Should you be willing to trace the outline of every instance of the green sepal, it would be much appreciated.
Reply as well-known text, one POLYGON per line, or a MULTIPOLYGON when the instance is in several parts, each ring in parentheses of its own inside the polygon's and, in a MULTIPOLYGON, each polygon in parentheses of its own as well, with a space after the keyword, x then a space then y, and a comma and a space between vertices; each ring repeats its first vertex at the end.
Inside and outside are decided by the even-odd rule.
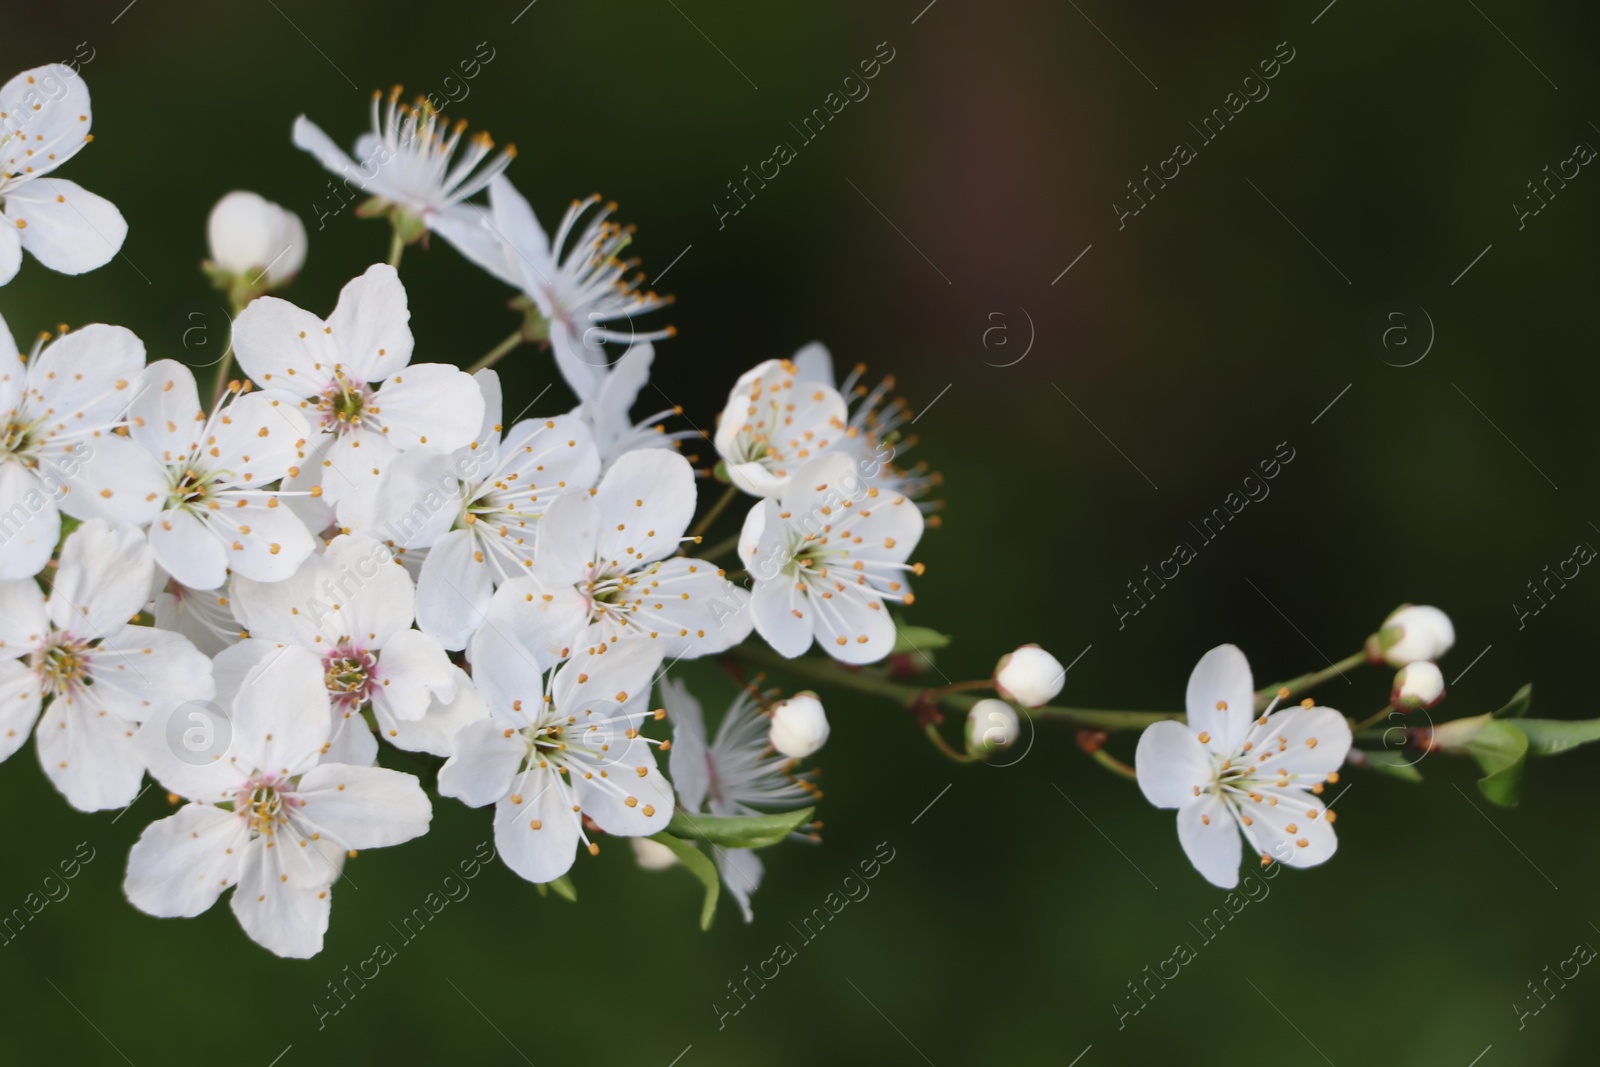
POLYGON ((732 848, 762 848, 778 843, 810 819, 815 808, 807 807, 802 809, 758 816, 718 816, 675 812, 667 830, 683 838, 706 841, 714 845, 732 848))
POLYGON ((720 891, 720 881, 714 863, 697 847, 664 831, 647 838, 667 847, 677 858, 705 887, 705 895, 699 924, 703 932, 709 930, 712 924, 720 891))

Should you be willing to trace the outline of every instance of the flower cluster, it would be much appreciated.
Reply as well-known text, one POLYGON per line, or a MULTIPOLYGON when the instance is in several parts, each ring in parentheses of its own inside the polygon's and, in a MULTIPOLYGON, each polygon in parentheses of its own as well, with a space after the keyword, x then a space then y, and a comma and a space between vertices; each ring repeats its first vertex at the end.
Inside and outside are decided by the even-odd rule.
MULTIPOLYGON (((551 239, 504 173, 513 156, 393 94, 376 100, 359 167, 303 116, 292 140, 372 197, 360 213, 391 220, 394 254, 345 284, 331 310, 309 311, 275 295, 305 262, 306 229, 294 215, 252 193, 229 193, 210 215, 205 273, 237 304, 231 350, 243 377, 217 381, 209 404, 189 366, 148 356, 133 332, 104 324, 39 338, 25 354, 0 320, 0 673, 0 760, 17 753, 32 731, 45 773, 73 806, 89 812, 131 805, 147 773, 183 806, 145 831, 129 857, 125 889, 133 905, 155 916, 195 916, 233 887, 231 906, 247 935, 280 956, 320 951, 334 888, 357 850, 399 844, 427 832, 433 809, 417 775, 383 766, 383 746, 437 767, 438 793, 471 806, 493 805, 498 855, 533 883, 557 882, 605 835, 683 842, 704 818, 723 874, 746 915, 762 866, 740 836, 765 846, 780 812, 788 836, 810 838, 815 786, 794 765, 827 737, 818 698, 747 692, 708 745, 698 703, 670 667, 740 645, 755 630, 787 657, 813 642, 850 665, 882 660, 896 644, 890 606, 911 603, 908 560, 925 526, 916 497, 932 480, 893 465, 896 404, 879 391, 845 400, 821 346, 761 364, 735 384, 717 438, 725 496, 694 525, 710 470, 697 470, 659 414, 635 422, 632 411, 668 327, 636 332, 631 321, 669 303, 638 285, 621 253, 633 235, 592 199, 576 201, 551 239), (518 337, 473 373, 416 351, 399 252, 432 233, 520 293, 518 337), (571 409, 505 417, 497 360, 523 341, 547 347, 577 402, 571 409), (703 553, 702 534, 742 490, 756 497, 741 535, 703 553), (668 781, 646 730, 670 711, 677 744, 668 781), (737 579, 715 559, 738 551, 749 569, 737 579)), ((120 244, 121 216, 75 186, 43 176, 87 142, 88 89, 63 68, 45 67, 6 83, 1 282, 14 273, 21 246, 69 274, 104 262, 53 203, 71 204, 120 244)))

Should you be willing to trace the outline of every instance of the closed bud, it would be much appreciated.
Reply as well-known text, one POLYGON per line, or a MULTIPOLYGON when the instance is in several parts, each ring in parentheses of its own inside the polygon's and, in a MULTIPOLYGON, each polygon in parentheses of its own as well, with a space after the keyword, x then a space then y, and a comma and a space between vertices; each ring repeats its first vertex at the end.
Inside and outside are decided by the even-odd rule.
POLYGON ((1370 644, 1377 657, 1394 667, 1402 667, 1420 660, 1437 660, 1454 645, 1455 637, 1454 628, 1448 616, 1438 608, 1430 606, 1404 605, 1389 616, 1370 644))
POLYGON ((1065 670, 1057 659, 1035 644, 1027 644, 1002 657, 995 669, 993 680, 997 690, 1005 697, 1027 707, 1034 708, 1043 706, 1060 693, 1063 687, 1065 670))
POLYGON ((218 274, 244 280, 245 287, 259 293, 279 288, 292 280, 304 264, 308 241, 304 225, 296 214, 252 192, 234 190, 220 199, 211 211, 207 226, 211 269, 218 274))
POLYGON ((1020 728, 1019 717, 1015 709, 1005 701, 989 698, 978 701, 969 711, 966 726, 966 747, 969 754, 982 758, 1010 747, 1018 739, 1020 728))
POLYGON ((675 854, 666 846, 643 837, 630 837, 629 840, 640 868, 647 870, 662 870, 672 867, 679 862, 675 854))
POLYGON ((1441 702, 1445 694, 1445 683, 1441 672, 1436 664, 1428 660, 1419 660, 1405 666, 1396 674, 1390 700, 1393 707, 1402 711, 1427 710, 1441 702))
POLYGON ((802 692, 778 703, 772 708, 769 741, 780 754, 796 759, 807 757, 821 748, 829 736, 830 729, 822 704, 814 693, 802 692))

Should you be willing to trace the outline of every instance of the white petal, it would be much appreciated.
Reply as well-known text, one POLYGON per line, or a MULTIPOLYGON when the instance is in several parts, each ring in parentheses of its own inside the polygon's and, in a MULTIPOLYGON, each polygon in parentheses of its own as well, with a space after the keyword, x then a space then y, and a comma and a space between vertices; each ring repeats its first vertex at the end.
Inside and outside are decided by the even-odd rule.
POLYGON ((1211 784, 1214 776, 1211 758, 1191 729, 1173 719, 1151 724, 1140 736, 1135 755, 1135 767, 1139 786, 1149 802, 1159 808, 1180 808, 1193 802, 1200 792, 1211 784))
POLYGON ((67 697, 56 697, 45 710, 36 731, 36 744, 42 769, 72 806, 84 812, 126 807, 136 798, 145 769, 133 745, 134 725, 106 711, 67 697))
POLYGON ((420 719, 435 700, 449 700, 454 696, 455 670, 445 652, 435 640, 415 630, 404 630, 389 637, 385 643, 374 676, 378 686, 372 702, 398 719, 412 721, 420 719))
POLYGON ((1296 707, 1270 715, 1265 724, 1254 726, 1248 736, 1253 748, 1248 756, 1255 778, 1278 775, 1307 779, 1303 784, 1309 785, 1338 770, 1343 764, 1352 742, 1349 724, 1343 715, 1330 708, 1315 706, 1311 708, 1296 707))
POLYGON ((517 778, 511 792, 497 802, 494 823, 495 842, 501 860, 513 871, 530 882, 548 882, 564 874, 572 867, 579 838, 579 817, 571 791, 554 769, 533 767, 517 778))
POLYGON ((539 535, 534 557, 533 573, 549 592, 557 587, 573 585, 586 577, 599 552, 598 546, 601 518, 597 505, 586 492, 563 493, 549 508, 539 523, 539 535))
POLYGON ((521 725, 530 725, 543 705, 544 687, 543 680, 544 662, 538 649, 530 647, 518 639, 515 634, 500 626, 485 626, 474 635, 469 651, 475 683, 493 715, 521 725))
POLYGON ((404 721, 393 718, 380 706, 375 705, 374 712, 381 736, 395 746, 405 751, 423 752, 447 758, 455 754, 455 738, 464 727, 488 717, 488 706, 465 672, 452 666, 455 686, 453 694, 448 700, 434 699, 420 720, 404 721))
POLYGON ((141 532, 129 526, 113 527, 98 519, 91 519, 70 535, 62 549, 59 567, 48 602, 49 617, 56 627, 91 639, 121 628, 142 609, 153 580, 154 560, 141 532))
POLYGON ((363 275, 348 282, 341 291, 337 306, 326 322, 340 353, 343 374, 350 380, 363 383, 382 381, 406 367, 410 361, 414 345, 406 292, 394 267, 380 262, 369 267, 363 275))
POLYGON ((388 548, 368 538, 340 536, 329 544, 324 557, 331 571, 338 576, 334 581, 342 602, 341 613, 348 628, 346 633, 367 649, 382 649, 392 636, 409 630, 413 620, 414 604, 414 586, 404 567, 397 564, 388 548))
POLYGON ((571 785, 583 812, 608 833, 623 836, 649 836, 665 830, 672 817, 674 798, 672 787, 657 767, 650 745, 641 737, 627 738, 632 721, 619 715, 602 722, 586 722, 580 713, 578 726, 583 727, 568 751, 571 785))
POLYGON ((29 578, 0 581, 0 655, 11 656, 23 655, 42 641, 49 629, 49 620, 45 607, 45 598, 37 583, 29 578))
POLYGON ((644 450, 620 456, 601 481, 594 498, 600 517, 599 556, 631 565, 662 559, 676 551, 693 517, 697 493, 692 465, 681 455, 671 450, 644 450))
POLYGON ((303 803, 294 816, 295 821, 315 828, 348 849, 365 849, 397 845, 426 833, 432 817, 431 805, 416 776, 383 768, 323 763, 307 771, 296 790, 303 803))
POLYGON ((710 789, 712 773, 701 705, 682 680, 664 677, 659 684, 662 704, 672 725, 672 745, 669 755, 669 771, 680 804, 689 812, 700 812, 710 789))
POLYGON ((448 206, 428 217, 429 229, 443 237, 472 262, 501 280, 520 287, 520 275, 507 265, 507 254, 500 237, 491 226, 491 217, 483 207, 472 203, 462 203, 448 206))
POLYGON ((13 659, 0 660, 0 762, 11 757, 25 742, 32 731, 39 714, 42 700, 38 676, 21 661, 13 659))
POLYGON ((5 130, 13 134, 0 149, 6 153, 3 170, 10 174, 22 174, 31 169, 35 175, 49 173, 83 148, 92 125, 90 98, 85 82, 75 71, 63 64, 54 63, 25 70, 8 80, 0 90, 0 112, 9 116, 5 130))
POLYGON ((105 636, 89 655, 89 674, 93 684, 83 698, 88 705, 104 709, 130 722, 141 722, 157 709, 175 707, 192 700, 210 700, 215 692, 210 660, 182 635, 145 626, 125 626, 105 636))
POLYGON ((397 449, 424 447, 432 451, 450 452, 468 445, 476 439, 483 418, 484 402, 481 390, 472 376, 455 367, 437 363, 422 363, 407 367, 384 383, 373 400, 381 410, 381 419, 387 440, 397 449))
POLYGON ((175 509, 158 515, 152 524, 149 533, 149 542, 156 561, 167 572, 183 584, 198 590, 211 590, 220 587, 227 580, 228 554, 220 535, 189 509, 175 509))
POLYGON ((257 393, 234 399, 214 425, 215 445, 219 462, 226 472, 219 484, 238 488, 257 489, 286 475, 290 468, 305 460, 310 431, 306 417, 297 406, 282 399, 257 393))
POLYGON ((801 594, 794 579, 781 576, 768 581, 758 581, 751 598, 751 612, 756 630, 773 649, 789 659, 800 656, 811 646, 815 623, 813 607, 809 598, 801 594))
POLYGON ((129 436, 142 447, 164 463, 173 463, 185 457, 199 445, 206 424, 193 372, 183 364, 171 359, 163 359, 150 364, 141 375, 137 392, 129 405, 129 436))
POLYGON ((493 574, 471 530, 453 530, 446 534, 430 549, 422 567, 416 594, 417 621, 420 628, 447 649, 459 650, 465 647, 482 622, 493 596, 493 574))
POLYGON ((329 704, 322 663, 308 651, 294 646, 285 646, 270 653, 249 671, 233 704, 234 744, 243 759, 262 772, 289 775, 302 771, 316 760, 331 731, 329 704))
MULTIPOLYGON (((0 285, 5 285, 14 278, 20 268, 22 257, 22 246, 15 225, 0 225, 0 285)), ((5 403, 6 408, 12 407, 11 403, 5 403)))
POLYGON ((94 323, 61 336, 45 347, 28 369, 28 386, 41 393, 58 422, 46 428, 53 433, 62 427, 68 433, 116 421, 136 393, 136 385, 145 365, 145 347, 136 335, 122 327, 94 323))
POLYGON ((50 467, 68 489, 59 499, 62 510, 80 518, 102 518, 111 523, 125 523, 142 526, 152 521, 162 508, 167 489, 166 472, 155 457, 129 439, 109 433, 89 442, 76 443, 68 455, 51 457, 50 467))
POLYGON ((526 648, 535 650, 543 663, 554 663, 566 657, 572 648, 578 647, 590 616, 589 605, 574 586, 547 586, 533 578, 514 578, 501 586, 492 599, 480 630, 495 629, 506 639, 526 648))
POLYGON ((123 889, 132 905, 147 913, 162 918, 197 916, 213 906, 223 890, 237 882, 249 829, 243 817, 208 804, 187 804, 175 814, 148 825, 130 851, 123 889))
POLYGON ((234 352, 241 369, 261 387, 301 398, 316 396, 333 380, 333 368, 339 361, 339 349, 325 331, 325 324, 320 318, 276 297, 264 296, 251 301, 234 321, 232 333, 234 352))
POLYGON ((1214 753, 1229 756, 1242 744, 1255 716, 1253 680, 1246 657, 1235 645, 1225 644, 1209 650, 1194 668, 1188 683, 1186 701, 1189 728, 1198 734, 1207 734, 1206 746, 1214 753))
POLYGON ((1304 789, 1257 788, 1255 795, 1262 799, 1242 799, 1239 803, 1241 825, 1255 852, 1291 866, 1301 868, 1315 866, 1331 858, 1337 848, 1337 838, 1322 801, 1304 789))
POLYGON ((1189 860, 1208 881, 1221 888, 1230 889, 1237 885, 1242 851, 1239 828, 1225 802, 1215 795, 1208 794, 1177 811, 1178 838, 1189 860))
POLYGON ((517 280, 512 282, 527 290, 552 284, 555 271, 548 239, 529 203, 503 174, 492 179, 489 185, 489 196, 493 218, 493 224, 508 252, 508 262, 515 268, 517 280))
POLYGON ((463 727, 454 740, 455 752, 440 769, 438 779, 439 794, 452 797, 471 807, 481 807, 507 796, 528 752, 528 744, 518 732, 516 724, 500 718, 486 718, 463 727))
POLYGON ((246 496, 222 493, 222 509, 208 513, 209 527, 226 547, 226 562, 233 572, 245 578, 262 582, 280 582, 292 576, 319 544, 298 515, 277 497, 246 496))
POLYGON ((327 169, 346 178, 363 189, 368 189, 364 168, 357 167, 351 157, 338 147, 327 134, 305 116, 297 116, 292 128, 292 143, 298 148, 311 154, 327 169))
POLYGON ((113 203, 65 179, 46 177, 12 190, 5 197, 4 216, 18 232, 23 246, 47 267, 71 276, 104 266, 119 253, 128 233, 127 222, 113 203))
POLYGON ((258 838, 243 850, 244 857, 238 883, 230 906, 247 936, 280 957, 309 958, 321 950, 329 918, 332 872, 313 847, 299 847, 297 839, 281 838, 258 838))
POLYGON ((256 770, 243 761, 233 740, 233 723, 222 707, 213 702, 197 701, 155 710, 134 735, 134 748, 153 778, 166 790, 188 799, 213 804, 233 800, 238 789, 256 770))
MULTIPOLYGON (((60 533, 60 517, 54 493, 19 461, 11 457, 0 458, 0 529, 7 535, 0 539, 0 580, 30 578, 42 571, 51 558, 60 533)), ((54 490, 61 491, 58 483, 54 490)))
POLYGON ((714 858, 723 883, 740 908, 746 923, 753 922, 753 913, 749 899, 759 886, 764 870, 763 864, 754 850, 717 848, 714 858))
POLYGON ((560 714, 578 716, 580 729, 591 711, 596 719, 611 714, 620 708, 624 712, 643 712, 649 703, 650 693, 663 659, 662 649, 658 643, 646 640, 630 639, 613 646, 581 649, 555 673, 550 686, 554 707, 560 714))
POLYGON ((832 581, 832 588, 813 586, 805 599, 813 615, 813 625, 819 645, 832 656, 842 662, 859 665, 876 662, 892 652, 896 639, 896 632, 884 601, 874 590, 842 580, 832 581))

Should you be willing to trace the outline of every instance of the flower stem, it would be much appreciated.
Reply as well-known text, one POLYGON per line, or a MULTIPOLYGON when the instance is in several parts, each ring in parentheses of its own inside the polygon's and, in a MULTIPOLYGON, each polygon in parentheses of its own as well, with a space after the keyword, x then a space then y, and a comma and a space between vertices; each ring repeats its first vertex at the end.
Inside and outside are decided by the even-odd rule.
POLYGON ((1118 776, 1137 782, 1137 775, 1134 768, 1116 758, 1103 749, 1096 749, 1090 753, 1091 758, 1097 763, 1118 776))
POLYGON ((1378 712, 1357 724, 1353 724, 1351 728, 1353 735, 1378 723, 1397 710, 1392 704, 1388 704, 1378 712))
MULTIPOLYGON (((811 657, 788 659, 754 642, 748 642, 730 650, 731 654, 751 664, 822 685, 832 685, 884 698, 908 708, 932 702, 964 713, 981 699, 968 693, 943 692, 896 681, 874 671, 844 666, 830 659, 811 657)), ((1145 728, 1155 722, 1170 719, 1182 721, 1185 715, 1179 712, 1154 712, 1046 706, 1028 711, 1032 716, 1043 719, 1067 722, 1109 731, 1145 728)))
POLYGON ((492 349, 466 370, 470 374, 491 367, 525 340, 520 329, 492 349))
POLYGON ((701 535, 706 531, 739 494, 738 488, 730 484, 704 517, 691 531, 691 535, 701 535))
POLYGON ((233 324, 241 313, 248 301, 236 294, 229 299, 232 313, 229 320, 230 328, 228 344, 223 356, 218 364, 213 394, 211 410, 215 412, 227 388, 228 376, 233 364, 233 324))
POLYGON ((405 245, 405 241, 398 226, 392 228, 390 247, 387 264, 397 269, 400 264, 405 245))
POLYGON ((935 724, 930 723, 925 726, 924 732, 937 749, 953 761, 964 763, 977 762, 974 756, 955 750, 943 737, 935 724))
POLYGON ((1344 672, 1368 662, 1365 651, 1360 651, 1323 669, 1305 674, 1286 681, 1272 684, 1257 691, 1255 698, 1255 705, 1258 712, 1264 709, 1282 688, 1290 692, 1284 699, 1288 699, 1325 681, 1337 676, 1343 676, 1344 672))

